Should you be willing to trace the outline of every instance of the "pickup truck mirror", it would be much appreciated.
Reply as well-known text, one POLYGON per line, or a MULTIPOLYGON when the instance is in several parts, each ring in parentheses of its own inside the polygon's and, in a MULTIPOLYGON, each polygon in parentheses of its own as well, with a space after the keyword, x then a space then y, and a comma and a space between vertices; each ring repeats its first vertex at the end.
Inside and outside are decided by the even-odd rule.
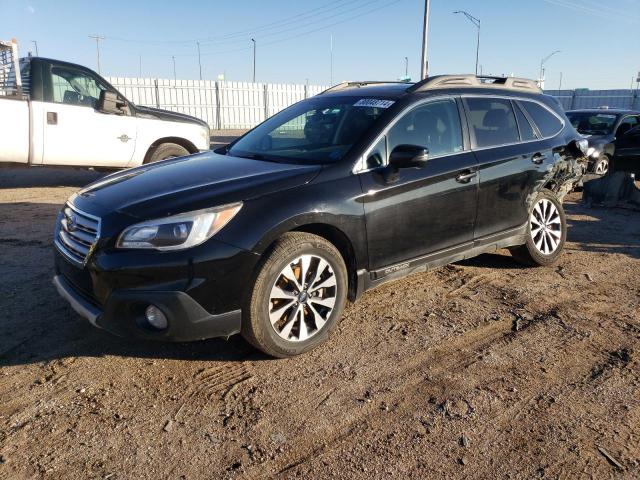
POLYGON ((107 90, 101 90, 100 96, 97 107, 99 111, 104 113, 121 115, 125 113, 126 102, 121 98, 115 92, 107 90))
POLYGON ((392 151, 389 158, 389 165, 397 169, 417 167, 423 166, 427 161, 429 156, 429 152, 427 148, 421 146, 411 145, 398 145, 392 151))

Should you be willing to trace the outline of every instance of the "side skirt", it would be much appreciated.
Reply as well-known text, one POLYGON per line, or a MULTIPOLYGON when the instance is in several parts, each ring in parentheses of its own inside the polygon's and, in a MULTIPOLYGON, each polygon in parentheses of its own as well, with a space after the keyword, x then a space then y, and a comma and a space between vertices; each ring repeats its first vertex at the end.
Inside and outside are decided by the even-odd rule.
POLYGON ((493 252, 504 248, 526 244, 527 223, 522 226, 476 240, 471 242, 416 258, 397 264, 373 271, 361 270, 357 272, 358 283, 354 300, 358 298, 366 291, 388 282, 400 279, 412 274, 427 271, 448 264, 475 257, 481 254, 493 252))

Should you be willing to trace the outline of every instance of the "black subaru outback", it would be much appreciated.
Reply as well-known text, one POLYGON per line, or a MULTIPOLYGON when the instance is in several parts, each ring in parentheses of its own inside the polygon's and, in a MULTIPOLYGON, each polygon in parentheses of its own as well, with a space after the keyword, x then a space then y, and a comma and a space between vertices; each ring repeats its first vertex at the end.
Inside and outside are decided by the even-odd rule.
POLYGON ((586 141, 575 131, 555 100, 543 94, 532 80, 465 76, 439 76, 414 84, 383 82, 344 83, 288 108, 220 150, 133 168, 108 176, 71 196, 59 215, 55 233, 55 287, 74 309, 93 324, 116 334, 153 339, 184 341, 241 333, 249 342, 272 356, 285 357, 303 353, 325 341, 337 325, 346 300, 356 301, 365 291, 390 280, 497 249, 509 247, 515 259, 528 265, 549 265, 560 256, 566 236, 566 222, 561 200, 580 176, 586 141))

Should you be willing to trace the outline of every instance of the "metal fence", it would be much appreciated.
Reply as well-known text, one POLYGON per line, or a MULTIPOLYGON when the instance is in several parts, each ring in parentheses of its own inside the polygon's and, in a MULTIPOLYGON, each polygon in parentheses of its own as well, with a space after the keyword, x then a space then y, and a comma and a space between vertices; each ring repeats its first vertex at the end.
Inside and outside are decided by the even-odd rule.
POLYGON ((638 90, 623 89, 621 90, 593 90, 580 89, 576 90, 545 90, 546 93, 555 97, 560 101, 565 110, 593 108, 606 106, 612 108, 619 108, 640 110, 640 95, 638 90))
POLYGON ((212 129, 246 129, 251 128, 283 109, 301 100, 317 94, 328 87, 317 85, 275 84, 225 81, 175 80, 167 79, 110 77, 106 79, 132 102, 140 105, 154 107, 188 114, 206 121, 212 129))
MULTIPOLYGON (((111 77, 107 79, 129 99, 137 104, 170 110, 191 115, 206 121, 212 129, 246 129, 251 128, 278 112, 296 102, 319 93, 328 87, 315 85, 254 83, 245 82, 140 78, 111 77)), ((627 108, 640 110, 640 95, 637 90, 546 90, 545 93, 556 96, 566 110, 607 106, 613 108, 627 108)))

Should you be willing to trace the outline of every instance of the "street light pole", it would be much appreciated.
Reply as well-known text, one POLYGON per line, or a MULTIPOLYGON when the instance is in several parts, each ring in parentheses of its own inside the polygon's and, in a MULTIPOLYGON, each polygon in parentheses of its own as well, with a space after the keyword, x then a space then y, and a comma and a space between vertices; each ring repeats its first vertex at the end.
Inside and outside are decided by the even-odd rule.
POLYGON ((253 43, 253 83, 257 82, 256 81, 256 41, 254 38, 250 38, 253 43))
POLYGON ((480 38, 481 24, 480 20, 469 13, 465 11, 454 11, 453 14, 462 14, 477 27, 477 37, 476 60, 475 73, 477 77, 479 72, 478 67, 479 69, 479 56, 480 38))
POLYGON ((405 56, 405 78, 408 78, 408 57, 405 56))
POLYGON ((173 65, 173 69, 174 81, 178 80, 177 79, 176 74, 176 69, 175 56, 172 56, 173 65))
POLYGON ((198 55, 199 69, 199 79, 202 80, 202 70, 201 57, 200 42, 196 42, 197 44, 198 55))
POLYGON ((429 0, 425 0, 425 5, 423 25, 422 53, 421 70, 421 79, 426 79, 428 76, 428 38, 429 18, 429 14, 430 4, 429 0))
POLYGON ((545 57, 541 60, 540 69, 540 81, 539 79, 540 88, 543 88, 544 84, 544 65, 550 58, 556 54, 561 52, 560 50, 556 50, 551 53, 545 57))

